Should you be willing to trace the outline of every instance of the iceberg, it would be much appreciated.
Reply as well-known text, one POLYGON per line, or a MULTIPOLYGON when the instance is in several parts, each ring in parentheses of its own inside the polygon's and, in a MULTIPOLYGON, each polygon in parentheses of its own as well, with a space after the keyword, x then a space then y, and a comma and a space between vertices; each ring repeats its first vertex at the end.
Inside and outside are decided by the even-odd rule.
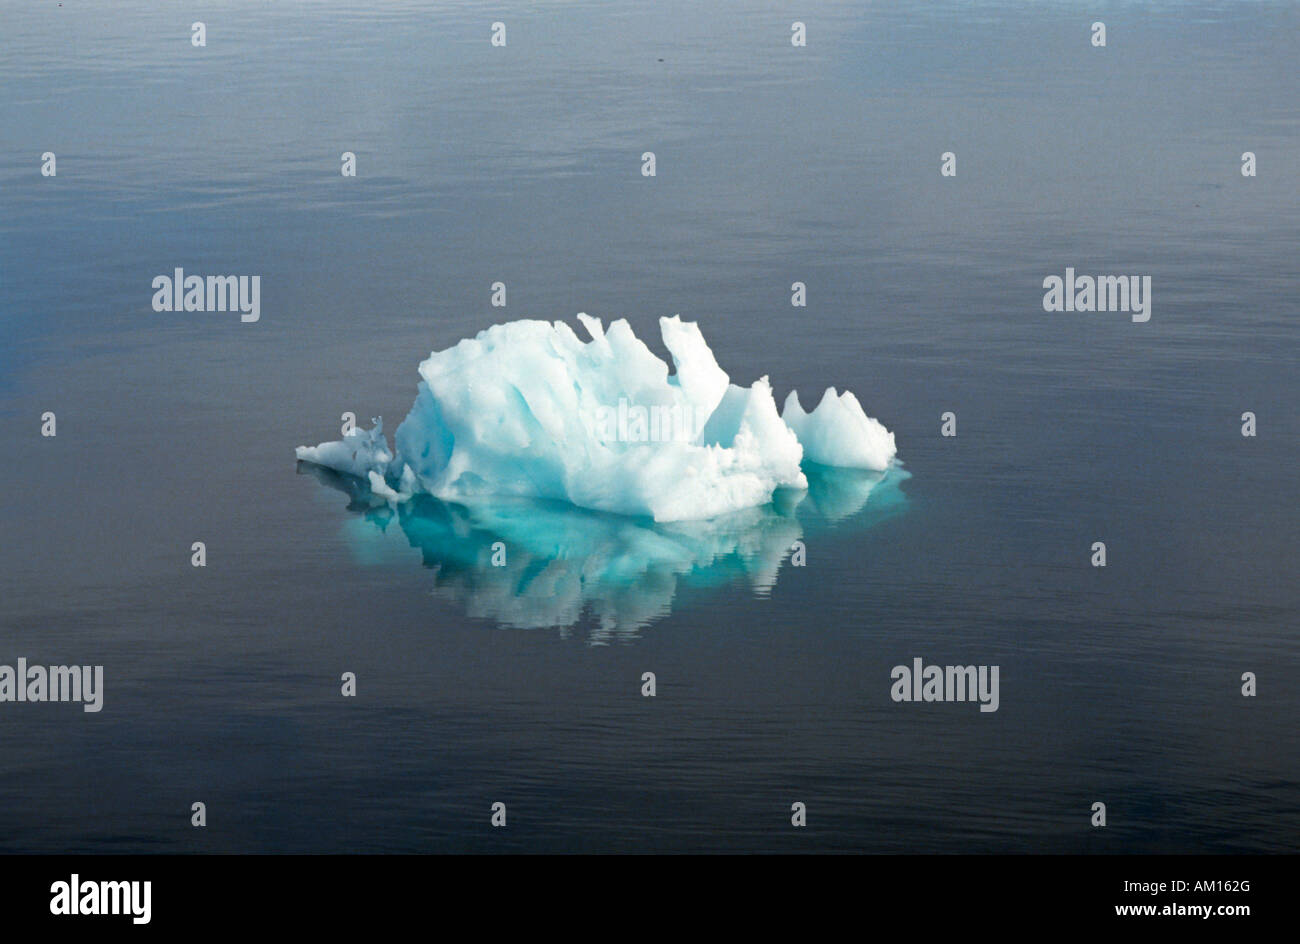
POLYGON ((796 391, 790 391, 782 415, 783 420, 795 434, 803 448, 805 460, 832 467, 855 468, 884 471, 896 453, 894 435, 878 421, 866 415, 854 394, 848 391, 839 396, 833 387, 827 389, 820 404, 809 414, 803 411, 796 391))
POLYGON ((661 335, 674 369, 650 350, 621 318, 605 329, 599 318, 577 315, 591 339, 583 341, 567 323, 524 320, 495 325, 422 361, 416 401, 388 447, 380 419, 371 430, 354 429, 342 440, 297 448, 297 459, 365 480, 374 496, 398 505, 421 495, 464 505, 514 498, 563 501, 583 509, 668 522, 710 519, 766 505, 783 489, 808 489, 803 462, 880 472, 894 463, 894 435, 865 413, 855 395, 829 389, 816 409, 806 414, 794 392, 779 413, 766 375, 744 388, 729 381, 695 323, 661 317, 661 335))

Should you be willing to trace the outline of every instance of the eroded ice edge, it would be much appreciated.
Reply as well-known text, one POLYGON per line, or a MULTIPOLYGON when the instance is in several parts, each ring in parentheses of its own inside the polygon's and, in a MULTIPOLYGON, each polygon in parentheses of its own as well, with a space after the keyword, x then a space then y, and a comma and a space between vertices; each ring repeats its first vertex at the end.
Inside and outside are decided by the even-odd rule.
POLYGON ((806 413, 794 391, 779 412, 766 375, 745 388, 731 383, 695 324, 661 317, 661 335, 673 361, 673 372, 619 319, 606 331, 598 318, 578 315, 591 340, 583 341, 566 323, 523 320, 496 325, 422 361, 416 401, 389 446, 378 419, 371 430, 355 429, 342 440, 296 449, 298 459, 365 480, 374 495, 398 506, 422 494, 468 506, 505 497, 558 500, 585 509, 670 522, 710 519, 770 504, 778 490, 808 488, 803 463, 882 472, 895 461, 894 435, 866 413, 853 393, 827 389, 816 409, 806 413))

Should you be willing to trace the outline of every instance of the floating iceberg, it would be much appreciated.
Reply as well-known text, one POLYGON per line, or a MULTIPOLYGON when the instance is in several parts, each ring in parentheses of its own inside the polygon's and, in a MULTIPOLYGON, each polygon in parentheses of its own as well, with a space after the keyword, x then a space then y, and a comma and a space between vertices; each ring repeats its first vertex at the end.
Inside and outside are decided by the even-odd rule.
POLYGON ((854 394, 848 391, 839 396, 833 387, 827 389, 820 404, 809 414, 803 410, 796 391, 790 391, 781 417, 795 434, 803 448, 803 456, 805 460, 832 467, 855 468, 883 471, 896 454, 894 436, 879 421, 866 415, 854 394))
POLYGON ((661 317, 662 338, 674 362, 673 372, 619 319, 606 331, 599 319, 578 315, 592 340, 582 341, 566 323, 525 320, 496 325, 421 362, 417 399, 388 448, 379 420, 372 430, 354 430, 341 441, 297 448, 297 458, 366 480, 373 494, 398 504, 422 494, 465 505, 508 497, 561 500, 585 509, 671 522, 711 518, 768 504, 779 489, 807 489, 802 461, 883 472, 896 455, 893 435, 865 413, 855 396, 829 389, 816 409, 806 414, 793 392, 779 414, 767 376, 744 388, 730 383, 695 324, 661 317))

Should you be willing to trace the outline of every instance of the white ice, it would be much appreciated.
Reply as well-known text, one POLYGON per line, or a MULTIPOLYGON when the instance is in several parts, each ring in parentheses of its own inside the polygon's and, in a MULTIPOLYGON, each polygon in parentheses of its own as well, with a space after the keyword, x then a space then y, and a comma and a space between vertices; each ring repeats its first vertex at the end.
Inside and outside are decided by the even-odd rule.
POLYGON ((372 471, 382 475, 388 468, 394 458, 382 433, 382 419, 373 419, 374 427, 369 430, 354 428, 347 433, 342 441, 323 443, 315 447, 299 446, 296 451, 297 458, 361 478, 366 479, 372 471))
POLYGON ((847 390, 839 396, 833 387, 827 389, 819 405, 809 414, 803 410, 796 391, 790 391, 781 418, 794 432, 803 447, 804 459, 824 465, 883 471, 896 454, 894 435, 875 419, 867 416, 854 394, 847 390))
POLYGON ((582 341, 566 323, 523 320, 494 326, 422 361, 417 399, 388 450, 379 422, 372 431, 355 430, 342 441, 297 448, 298 458, 368 480, 375 495, 398 503, 421 491, 446 501, 468 503, 503 496, 561 499, 583 508, 670 521, 709 518, 769 503, 778 488, 807 488, 801 461, 883 471, 895 456, 893 435, 864 413, 855 396, 828 390, 819 407, 806 415, 793 392, 780 415, 766 376, 746 388, 731 384, 695 324, 661 317, 661 335, 674 363, 674 373, 619 319, 605 330, 598 318, 578 316, 592 340, 582 341))

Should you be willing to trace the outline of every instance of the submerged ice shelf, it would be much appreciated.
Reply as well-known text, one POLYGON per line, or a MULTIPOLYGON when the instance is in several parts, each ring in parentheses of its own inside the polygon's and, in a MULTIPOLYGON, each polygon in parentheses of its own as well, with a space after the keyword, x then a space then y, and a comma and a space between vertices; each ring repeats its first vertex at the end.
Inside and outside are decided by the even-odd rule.
POLYGON ((802 565, 806 554, 827 554, 832 531, 859 532, 892 518, 907 506, 900 486, 909 475, 896 467, 882 473, 807 465, 808 491, 782 491, 772 503, 709 519, 664 523, 577 508, 566 501, 505 497, 468 506, 421 495, 397 504, 378 497, 361 478, 304 462, 298 470, 347 495, 353 516, 345 526, 346 542, 361 565, 409 564, 412 548, 433 576, 432 595, 463 610, 467 616, 514 628, 568 630, 585 626, 590 643, 631 637, 677 608, 733 585, 746 586, 759 597, 772 594, 784 564, 802 565))
POLYGON ((731 383, 694 323, 661 317, 661 333, 674 365, 673 372, 619 319, 606 330, 599 319, 578 315, 591 340, 583 341, 566 323, 523 320, 496 325, 421 362, 417 399, 389 445, 378 420, 371 430, 355 429, 342 440, 297 449, 298 459, 363 479, 374 495, 400 505, 421 494, 466 505, 509 497, 563 501, 584 509, 670 522, 708 519, 770 504, 778 490, 808 488, 803 462, 880 472, 890 467, 896 452, 893 434, 867 415, 854 395, 828 389, 816 409, 806 413, 793 391, 779 413, 766 375, 745 388, 731 383))

